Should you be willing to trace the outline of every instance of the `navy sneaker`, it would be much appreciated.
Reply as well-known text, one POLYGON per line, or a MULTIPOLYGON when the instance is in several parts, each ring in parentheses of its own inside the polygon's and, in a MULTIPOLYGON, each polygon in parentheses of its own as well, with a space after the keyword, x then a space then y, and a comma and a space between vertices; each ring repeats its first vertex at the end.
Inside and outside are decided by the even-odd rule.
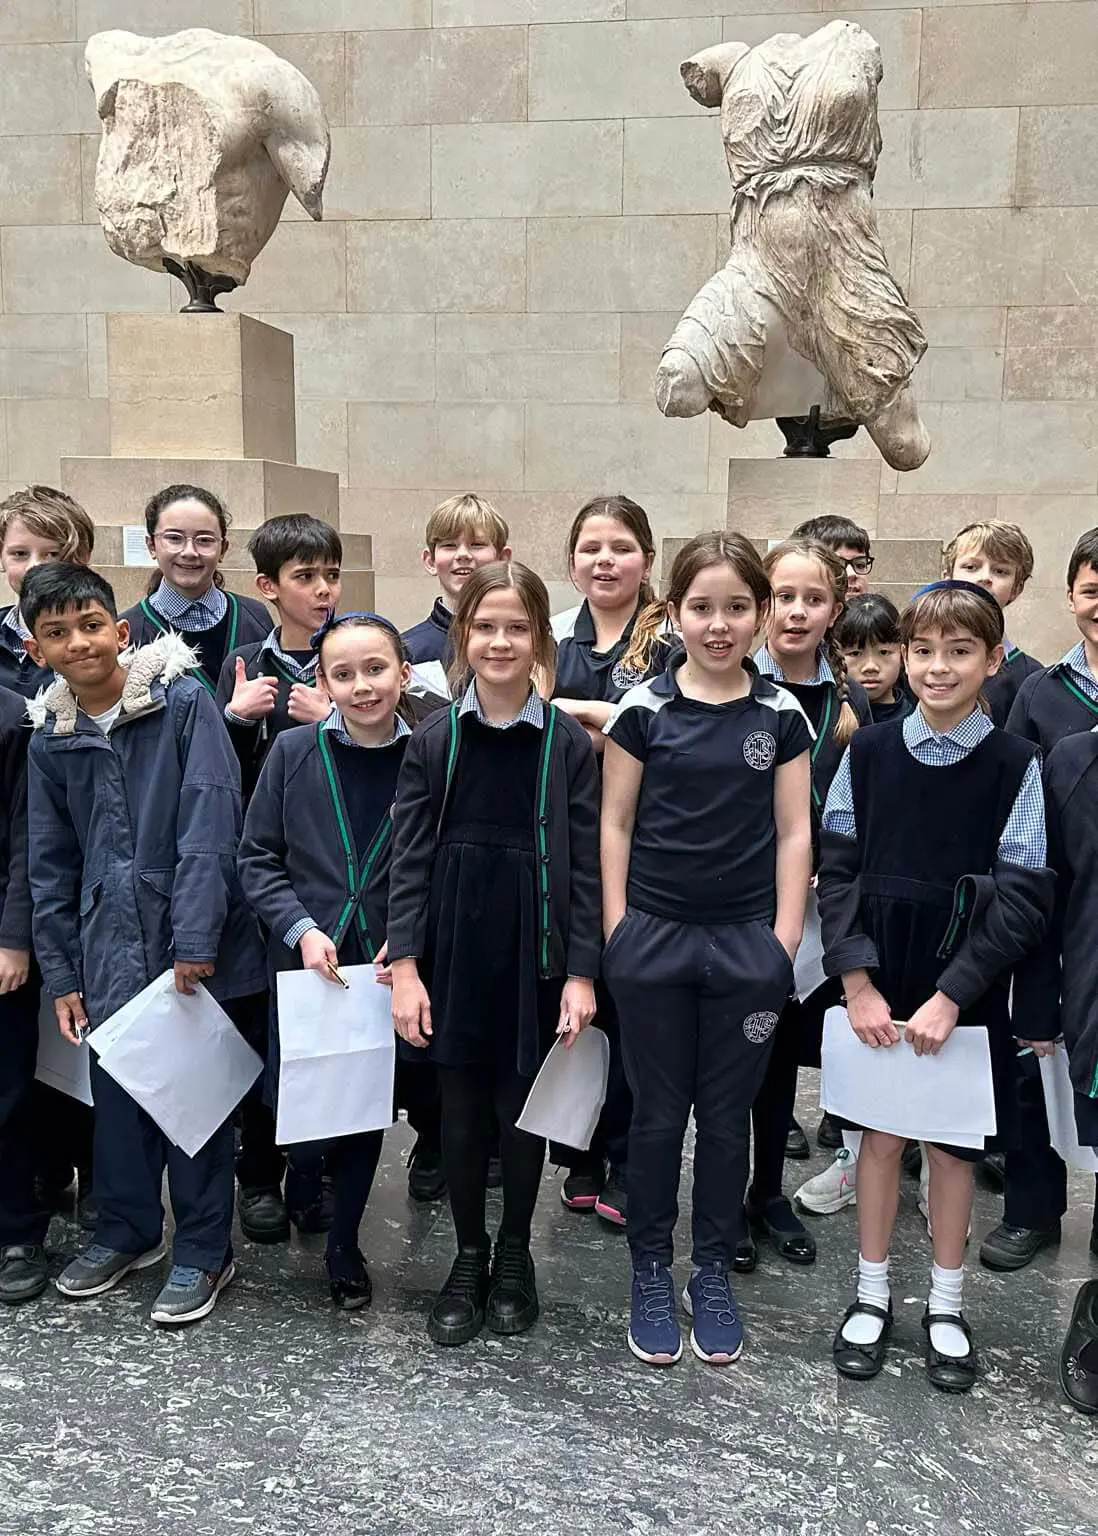
POLYGON ((722 1365, 734 1362, 742 1352, 744 1334, 728 1279, 725 1263, 715 1261, 697 1268, 682 1294, 685 1310, 693 1319, 690 1342, 695 1356, 709 1364, 722 1365))
POLYGON ((636 1357, 652 1365, 667 1366, 681 1359, 682 1343, 676 1312, 674 1285, 669 1268, 652 1261, 642 1268, 634 1270, 632 1285, 631 1316, 628 1340, 629 1348, 636 1357))

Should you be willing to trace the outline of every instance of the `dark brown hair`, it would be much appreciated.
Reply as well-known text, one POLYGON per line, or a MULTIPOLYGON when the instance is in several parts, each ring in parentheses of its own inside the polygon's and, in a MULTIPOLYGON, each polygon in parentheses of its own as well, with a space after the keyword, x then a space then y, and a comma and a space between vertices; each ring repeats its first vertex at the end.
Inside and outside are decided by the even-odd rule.
POLYGON ((671 608, 680 609, 695 579, 704 569, 726 564, 748 588, 756 602, 760 624, 764 622, 770 602, 770 586, 758 552, 745 536, 737 532, 714 531, 696 536, 679 549, 672 565, 664 599, 650 604, 638 615, 629 647, 622 659, 622 666, 647 670, 652 646, 658 643, 669 622, 671 608))
MULTIPOLYGON (((337 617, 324 626, 313 639, 313 646, 316 651, 318 671, 323 675, 323 652, 324 644, 331 634, 346 628, 371 628, 385 634, 390 643, 399 665, 403 666, 408 661, 399 631, 389 620, 380 615, 364 613, 355 613, 342 618, 337 617)), ((406 689, 402 687, 395 711, 410 727, 417 723, 406 689)))
MULTIPOLYGON (((147 502, 144 513, 144 518, 147 534, 150 539, 155 536, 161 514, 167 507, 180 501, 191 500, 197 501, 214 515, 218 523, 223 543, 227 542, 231 517, 218 497, 208 489, 188 484, 173 484, 159 490, 147 502)), ((158 569, 150 574, 147 590, 148 595, 156 591, 163 577, 162 572, 158 569)), ((213 578, 214 585, 221 587, 225 585, 219 568, 213 578)))
POLYGON ((466 652, 473 621, 480 604, 492 591, 515 590, 530 621, 534 660, 539 692, 550 697, 555 679, 556 649, 551 626, 549 594, 542 579, 526 565, 513 561, 491 563, 474 571, 459 594, 450 630, 453 658, 447 671, 448 682, 455 688, 466 678, 469 669, 466 652))
MULTIPOLYGON (((762 561, 769 579, 782 559, 788 556, 795 556, 818 563, 837 604, 845 605, 848 582, 844 563, 828 546, 816 540, 793 537, 769 548, 762 561)), ((860 723, 849 701, 849 687, 846 663, 835 635, 835 620, 828 628, 823 639, 824 653, 835 679, 840 711, 834 730, 835 741, 841 746, 846 746, 860 723)))

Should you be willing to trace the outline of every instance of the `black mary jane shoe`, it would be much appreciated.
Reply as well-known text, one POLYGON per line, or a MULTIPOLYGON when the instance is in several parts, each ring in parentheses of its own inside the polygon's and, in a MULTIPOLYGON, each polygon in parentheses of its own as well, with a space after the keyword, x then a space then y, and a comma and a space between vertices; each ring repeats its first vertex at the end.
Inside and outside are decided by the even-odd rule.
POLYGON ((353 1311, 369 1306, 372 1300, 372 1285, 365 1259, 359 1249, 335 1249, 326 1259, 332 1301, 340 1310, 353 1311))
POLYGON ((816 1262, 817 1246, 814 1238, 794 1213, 789 1200, 783 1196, 776 1196, 756 1206, 749 1201, 746 1209, 750 1227, 756 1235, 763 1234, 772 1240, 780 1256, 795 1265, 807 1266, 816 1262))
POLYGON ((1064 1394, 1073 1407, 1086 1415, 1098 1415, 1098 1279, 1083 1283, 1076 1297, 1071 1320, 1059 1360, 1059 1379, 1064 1394))
POLYGON ((926 1369, 928 1379, 933 1386, 944 1392, 957 1394, 969 1391, 976 1382, 978 1371, 976 1350, 969 1325, 961 1314, 931 1314, 927 1311, 922 1320, 922 1325, 926 1333, 926 1369), (933 1345, 930 1331, 933 1324, 950 1325, 960 1328, 969 1344, 969 1353, 960 1359, 940 1353, 933 1345))
POLYGON ((887 1347, 893 1324, 893 1311, 891 1299, 886 1310, 874 1304, 856 1300, 847 1310, 833 1341, 832 1352, 836 1368, 843 1376, 857 1380, 870 1380, 880 1373, 886 1357, 887 1347), (843 1337, 843 1329, 852 1318, 862 1314, 882 1321, 882 1330, 877 1340, 871 1344, 856 1344, 843 1337))
POLYGON ((737 1243, 734 1254, 732 1268, 736 1273, 745 1274, 751 1273, 756 1269, 758 1261, 758 1249, 754 1238, 749 1232, 737 1243))
POLYGON ((785 1158, 798 1161, 808 1160, 812 1154, 806 1133, 796 1119, 792 1118, 788 1128, 784 1154, 785 1158))

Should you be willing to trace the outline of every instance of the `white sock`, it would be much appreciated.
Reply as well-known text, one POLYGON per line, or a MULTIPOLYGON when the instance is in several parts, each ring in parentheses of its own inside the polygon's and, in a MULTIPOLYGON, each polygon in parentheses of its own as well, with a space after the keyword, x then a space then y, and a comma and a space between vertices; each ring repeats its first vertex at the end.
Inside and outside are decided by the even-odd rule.
MULTIPOLYGON (((961 1315, 962 1302, 964 1271, 963 1266, 956 1269, 946 1269, 933 1262, 931 1276, 931 1287, 928 1302, 928 1311, 933 1314, 961 1315)), ((969 1354, 971 1346, 962 1329, 948 1323, 937 1323, 930 1327, 931 1344, 938 1352, 951 1358, 964 1358, 969 1354)))
MULTIPOLYGON (((881 1261, 869 1261, 859 1255, 857 1300, 887 1310, 890 1299, 890 1290, 888 1281, 889 1259, 881 1261)), ((877 1342, 884 1328, 884 1319, 857 1312, 843 1325, 842 1336, 845 1341, 857 1345, 872 1345, 877 1342)))

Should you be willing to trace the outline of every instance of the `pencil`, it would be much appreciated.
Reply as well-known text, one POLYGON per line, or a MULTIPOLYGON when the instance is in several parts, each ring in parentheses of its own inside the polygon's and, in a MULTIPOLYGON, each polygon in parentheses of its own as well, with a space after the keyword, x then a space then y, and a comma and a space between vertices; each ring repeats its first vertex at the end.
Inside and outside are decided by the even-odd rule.
POLYGON ((345 990, 349 990, 349 984, 344 977, 333 963, 327 961, 327 968, 330 974, 345 990))

